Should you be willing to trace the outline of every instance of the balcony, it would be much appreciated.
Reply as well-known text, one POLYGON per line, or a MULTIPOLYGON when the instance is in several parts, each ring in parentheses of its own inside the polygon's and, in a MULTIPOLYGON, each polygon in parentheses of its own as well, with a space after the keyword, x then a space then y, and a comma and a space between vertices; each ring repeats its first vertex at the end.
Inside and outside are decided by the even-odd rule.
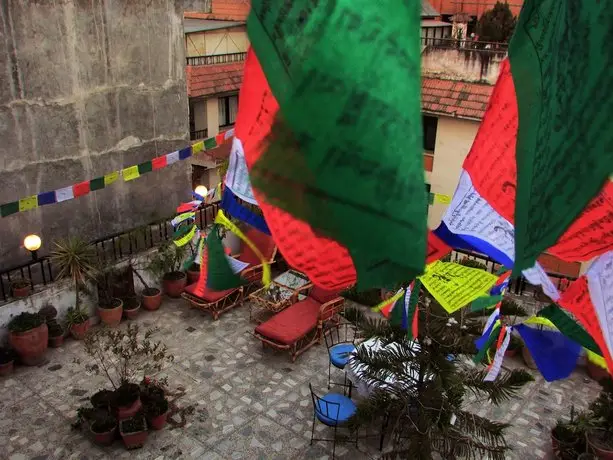
POLYGON ((195 140, 206 139, 207 137, 208 131, 207 129, 203 129, 201 130, 191 131, 190 134, 190 140, 195 140))
POLYGON ((213 55, 195 56, 186 58, 187 65, 194 66, 224 64, 243 62, 246 58, 247 52, 241 52, 239 53, 233 53, 213 55))

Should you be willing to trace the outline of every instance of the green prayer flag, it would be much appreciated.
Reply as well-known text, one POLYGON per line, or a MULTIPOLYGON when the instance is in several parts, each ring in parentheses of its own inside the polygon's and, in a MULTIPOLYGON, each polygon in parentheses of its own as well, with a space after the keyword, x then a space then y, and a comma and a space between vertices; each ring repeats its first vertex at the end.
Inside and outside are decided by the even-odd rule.
POLYGON ((296 0, 279 4, 264 0, 253 0, 248 21, 249 38, 280 107, 280 115, 273 127, 268 147, 249 172, 253 185, 263 192, 270 203, 309 223, 316 232, 338 242, 347 248, 356 266, 358 289, 396 285, 423 273, 426 248, 427 196, 424 183, 420 97, 420 2, 401 2, 389 0, 339 0, 332 2, 314 2, 310 0, 296 0))
POLYGON ((602 352, 592 337, 584 329, 556 304, 552 304, 539 311, 538 316, 546 318, 550 320, 562 334, 589 350, 601 356, 602 356, 602 352))
POLYGON ((216 148, 217 146, 216 138, 214 137, 203 140, 205 141, 204 142, 204 146, 205 150, 208 150, 216 148))
POLYGON ((479 297, 472 302, 470 308, 470 312, 476 312, 484 310, 489 307, 491 307, 495 305, 502 300, 503 296, 501 295, 491 296, 487 295, 479 297))
POLYGON ((496 269, 495 275, 499 276, 510 270, 510 269, 504 266, 500 266, 498 269, 497 271, 496 269))
POLYGON ((14 201, 16 202, 12 202, 4 204, 0 206, 0 215, 3 217, 19 212, 19 201, 14 201))
POLYGON ((152 171, 153 170, 152 165, 152 161, 148 161, 138 164, 138 171, 141 175, 152 171))
POLYGON ((403 312, 404 308, 404 296, 401 296, 395 303, 392 308, 390 315, 390 323, 395 326, 400 327, 402 326, 403 312))
POLYGON ((613 105, 613 86, 611 32, 613 25, 610 1, 540 0, 525 0, 509 49, 509 56, 518 105, 518 128, 516 152, 517 174, 517 190, 515 216, 516 256, 513 273, 518 274, 524 269, 532 267, 539 255, 557 242, 562 234, 603 186, 613 170, 613 156, 610 152, 613 136, 610 109, 613 105))
POLYGON ((499 325, 494 328, 490 336, 485 344, 472 359, 476 363, 482 362, 485 357, 487 352, 498 338, 501 330, 501 326, 499 325))
POLYGON ((234 273, 231 268, 225 254, 221 239, 218 233, 219 225, 215 223, 208 236, 206 242, 208 255, 207 270, 207 288, 218 291, 236 288, 244 284, 244 280, 239 275, 234 273))
POLYGON ((91 180, 90 181, 90 191, 93 191, 105 188, 104 176, 93 179, 91 180))

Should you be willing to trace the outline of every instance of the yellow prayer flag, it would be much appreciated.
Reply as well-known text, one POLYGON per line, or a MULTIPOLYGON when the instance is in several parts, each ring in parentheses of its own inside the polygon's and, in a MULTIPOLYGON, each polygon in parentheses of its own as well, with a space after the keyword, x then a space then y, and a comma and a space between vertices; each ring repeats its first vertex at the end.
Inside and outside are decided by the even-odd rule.
POLYGON ((19 200, 19 212, 21 212, 36 208, 38 207, 38 199, 37 195, 33 195, 19 200))
POLYGON ((394 303, 400 299, 405 294, 405 290, 401 289, 393 296, 387 299, 386 299, 370 309, 374 312, 380 312, 382 308, 383 308, 391 303, 394 303))
POLYGON ((119 175, 119 171, 114 171, 114 172, 104 175, 104 185, 107 186, 113 183, 118 179, 119 175))
POLYGON ((498 279, 496 275, 487 272, 483 270, 464 266, 459 264, 447 262, 436 261, 431 266, 429 270, 419 278, 424 286, 448 313, 452 313, 463 307, 482 295, 485 295, 498 279))
POLYGON ((124 179, 124 181, 129 181, 138 178, 140 175, 137 164, 129 167, 122 170, 122 174, 124 179))
POLYGON ((192 144, 192 154, 195 154, 200 152, 204 150, 204 141, 201 141, 194 144, 192 144))
POLYGON ((557 328, 549 319, 542 317, 533 316, 524 321, 524 324, 530 325, 534 325, 543 326, 557 330, 557 328))
POLYGON ((188 233, 179 239, 178 240, 174 240, 174 244, 178 247, 181 247, 189 243, 193 238, 195 234, 197 226, 195 224, 188 233))
POLYGON ((590 362, 606 370, 607 368, 606 362, 604 358, 591 351, 587 349, 585 349, 587 353, 587 357, 590 362))
POLYGON ((440 194, 436 193, 434 197, 434 201, 438 203, 445 204, 450 204, 451 202, 452 197, 450 195, 440 194))

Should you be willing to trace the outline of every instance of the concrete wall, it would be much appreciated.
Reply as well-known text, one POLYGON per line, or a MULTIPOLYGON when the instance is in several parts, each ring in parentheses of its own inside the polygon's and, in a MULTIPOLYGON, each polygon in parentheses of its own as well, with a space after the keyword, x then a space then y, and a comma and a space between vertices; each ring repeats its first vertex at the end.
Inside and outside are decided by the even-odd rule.
MULTIPOLYGON (((185 74, 183 10, 198 11, 206 2, 202 0, 151 0, 147 1, 103 0, 15 0, 0 2, 0 204, 70 185, 144 161, 187 145, 188 115, 185 74)), ((179 201, 190 196, 189 165, 184 162, 127 183, 120 182, 84 197, 3 218, 0 222, 0 266, 14 265, 28 257, 19 247, 25 234, 36 232, 43 238, 43 254, 48 251, 53 240, 71 234, 94 238, 139 225, 154 218, 171 214, 179 201)))
POLYGON ((466 81, 495 83, 498 76, 500 63, 505 58, 506 52, 498 52, 498 53, 473 50, 467 50, 461 49, 428 47, 422 54, 421 62, 422 68, 422 74, 434 77, 466 81))
MULTIPOLYGON (((434 155, 433 168, 429 178, 431 186, 431 192, 445 194, 452 196, 455 191, 459 178, 463 162, 471 147, 479 126, 478 122, 439 116, 434 155)), ((448 205, 435 203, 429 207, 428 224, 429 228, 436 228, 440 222, 443 215, 448 205)))

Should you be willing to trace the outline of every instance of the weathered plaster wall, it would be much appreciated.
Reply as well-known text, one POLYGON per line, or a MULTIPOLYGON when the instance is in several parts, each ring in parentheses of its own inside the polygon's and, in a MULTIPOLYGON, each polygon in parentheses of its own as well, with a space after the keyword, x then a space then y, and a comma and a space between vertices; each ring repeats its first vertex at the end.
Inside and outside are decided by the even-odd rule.
POLYGON ((499 73, 500 64, 506 54, 504 51, 499 52, 445 48, 428 47, 421 55, 422 74, 434 77, 477 82, 486 82, 491 84, 495 83, 499 73))
MULTIPOLYGON (((201 0, 0 0, 0 203, 63 187, 144 161, 188 145, 188 120, 183 23, 183 11, 199 11, 208 2, 201 0)), ((177 203, 190 194, 189 163, 182 162, 127 183, 119 181, 107 188, 83 197, 0 219, 0 266, 14 265, 27 257, 20 245, 25 234, 36 232, 42 236, 44 254, 53 240, 70 234, 94 238, 139 225, 154 218, 171 214, 177 203)))

